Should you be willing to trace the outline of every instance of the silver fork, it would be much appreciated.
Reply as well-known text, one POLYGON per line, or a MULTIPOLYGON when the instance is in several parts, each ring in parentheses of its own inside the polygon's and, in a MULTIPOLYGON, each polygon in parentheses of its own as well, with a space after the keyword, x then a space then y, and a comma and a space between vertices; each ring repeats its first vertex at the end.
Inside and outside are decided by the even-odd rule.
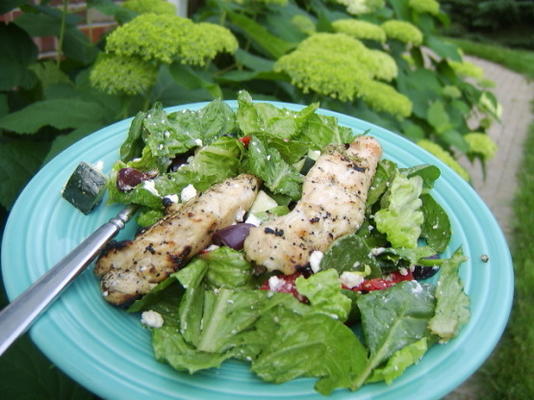
POLYGON ((0 312, 0 357, 15 340, 26 331, 33 322, 91 262, 97 254, 123 227, 136 210, 137 206, 128 206, 96 230, 65 257, 41 277, 0 312))

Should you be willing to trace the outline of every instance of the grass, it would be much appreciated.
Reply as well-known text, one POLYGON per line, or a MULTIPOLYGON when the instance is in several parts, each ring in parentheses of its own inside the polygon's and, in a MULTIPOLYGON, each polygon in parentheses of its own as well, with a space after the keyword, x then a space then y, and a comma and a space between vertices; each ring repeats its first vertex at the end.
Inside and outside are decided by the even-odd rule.
POLYGON ((460 47, 467 54, 482 58, 502 65, 514 71, 522 74, 526 76, 530 79, 534 79, 534 51, 513 49, 508 48, 493 44, 481 43, 463 39, 449 38, 447 40, 460 47))
POLYGON ((506 399, 520 400, 534 399, 534 363, 532 359, 534 352, 534 252, 533 239, 534 213, 532 209, 534 202, 534 152, 528 150, 534 148, 534 121, 530 126, 527 139, 523 147, 525 149, 522 162, 518 172, 518 188, 513 205, 514 215, 511 248, 514 263, 515 277, 515 293, 514 304, 510 320, 506 331, 496 350, 482 369, 480 375, 485 387, 489 389, 483 398, 491 400, 501 400, 506 399))

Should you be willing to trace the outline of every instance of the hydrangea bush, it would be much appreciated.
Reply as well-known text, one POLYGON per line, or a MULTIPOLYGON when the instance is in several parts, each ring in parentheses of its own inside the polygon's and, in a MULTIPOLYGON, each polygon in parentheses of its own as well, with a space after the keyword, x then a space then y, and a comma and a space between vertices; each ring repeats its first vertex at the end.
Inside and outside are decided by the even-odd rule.
POLYGON ((486 133, 492 121, 498 118, 499 105, 489 90, 480 68, 466 61, 456 47, 440 38, 438 29, 449 22, 436 0, 210 0, 189 19, 175 16, 163 6, 152 7, 160 13, 150 12, 148 3, 160 0, 128 0, 123 6, 142 14, 114 30, 106 39, 104 55, 100 56, 90 74, 93 86, 110 94, 121 93, 129 96, 142 95, 152 91, 161 75, 161 66, 167 66, 174 79, 187 89, 208 91, 211 96, 234 98, 239 89, 246 89, 257 97, 302 103, 319 102, 325 107, 362 118, 402 134, 441 158, 463 177, 469 179, 468 174, 453 160, 463 152, 472 160, 487 161, 495 152, 495 145, 486 133))

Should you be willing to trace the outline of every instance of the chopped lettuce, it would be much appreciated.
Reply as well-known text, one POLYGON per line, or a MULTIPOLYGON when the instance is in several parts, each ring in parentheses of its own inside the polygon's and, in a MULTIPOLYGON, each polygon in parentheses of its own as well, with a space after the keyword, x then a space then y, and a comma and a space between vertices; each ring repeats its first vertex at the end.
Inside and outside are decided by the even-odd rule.
POLYGON ((245 91, 240 91, 238 97, 237 124, 244 135, 251 135, 262 132, 272 136, 284 139, 288 139, 298 135, 309 117, 315 115, 314 113, 318 106, 317 104, 310 105, 300 111, 293 111, 277 107, 268 103, 254 103, 250 95, 245 91))
POLYGON ((245 159, 244 171, 255 175, 261 178, 266 186, 274 193, 284 194, 297 201, 301 196, 301 189, 303 181, 303 176, 284 160, 279 151, 274 148, 269 148, 257 137, 253 137, 248 146, 247 158, 245 159))
POLYGON ((340 144, 349 143, 354 140, 354 135, 351 128, 344 127, 339 125, 335 117, 317 114, 313 114, 307 119, 302 131, 302 136, 305 141, 308 141, 312 144, 311 149, 320 150, 326 146, 332 144, 340 144))
POLYGON ((343 321, 347 320, 351 307, 351 300, 341 292, 341 286, 338 273, 335 269, 329 269, 313 274, 307 278, 301 277, 297 278, 295 282, 298 292, 307 298, 310 302, 313 308, 333 318, 343 321))
POLYGON ((437 301, 435 314, 429 323, 429 328, 433 334, 439 336, 441 342, 447 342, 458 334, 460 328, 468 321, 470 316, 469 305, 469 299, 463 289, 463 285, 459 276, 459 268, 467 259, 459 248, 450 259, 446 260, 441 266, 440 276, 436 288, 436 297, 437 301))
POLYGON ((394 379, 402 375, 408 367, 418 362, 426 352, 428 348, 427 342, 427 338, 423 336, 423 338, 413 343, 402 348, 394 353, 383 367, 375 369, 367 382, 372 382, 385 381, 388 385, 392 383, 394 379))
POLYGON ((374 214, 374 218, 378 231, 386 234, 389 242, 395 247, 402 247, 413 248, 417 247, 417 241, 421 233, 421 226, 424 221, 424 216, 422 211, 420 210, 422 203, 419 197, 422 191, 423 178, 416 176, 409 178, 404 175, 399 173, 394 178, 386 195, 386 207, 384 207, 374 214))
POLYGON ((301 377, 318 377, 319 379, 315 386, 316 390, 322 394, 327 395, 337 388, 350 388, 352 377, 357 376, 366 366, 366 350, 351 330, 343 324, 323 314, 307 314, 303 316, 292 313, 286 313, 286 318, 277 318, 278 324, 273 336, 269 338, 266 347, 259 356, 252 364, 252 370, 263 379, 270 382, 280 383, 301 377))
POLYGON ((421 284, 416 281, 404 281, 384 290, 370 292, 358 299, 358 306, 361 312, 362 328, 367 346, 370 352, 368 362, 365 369, 353 380, 352 389, 357 389, 366 381, 374 369, 391 357, 397 351, 421 339, 427 335, 427 326, 434 313, 435 298, 432 293, 432 286, 425 284, 421 284))
POLYGON ((424 222, 422 226, 421 237, 438 253, 444 251, 450 241, 451 235, 451 226, 449 218, 447 214, 439 204, 434 199, 430 194, 423 194, 421 197, 422 203, 422 207, 421 209, 424 215, 424 222))
POLYGON ((236 288, 249 286, 251 282, 252 266, 245 258, 243 253, 232 249, 228 247, 224 246, 217 249, 201 255, 200 258, 208 263, 207 281, 211 286, 219 288, 236 288))

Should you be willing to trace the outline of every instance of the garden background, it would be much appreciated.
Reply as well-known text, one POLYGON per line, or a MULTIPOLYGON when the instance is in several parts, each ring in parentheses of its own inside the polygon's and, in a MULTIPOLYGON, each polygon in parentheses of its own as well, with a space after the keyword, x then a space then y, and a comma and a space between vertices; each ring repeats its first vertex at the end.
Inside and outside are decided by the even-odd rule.
MULTIPOLYGON (((319 102, 321 106, 370 121, 406 136, 443 160, 466 180, 486 173, 485 167, 500 149, 487 132, 502 118, 502 109, 492 89, 495 84, 484 76, 483 69, 466 59, 462 50, 502 63, 521 73, 534 78, 534 1, 501 1, 368 0, 295 1, 287 0, 212 0, 169 3, 162 0, 37 1, 5 0, 0 4, 0 187, 0 216, 3 226, 16 196, 35 172, 61 150, 90 133, 113 122, 134 115, 158 101, 167 106, 217 98, 234 99, 239 89, 247 89, 255 99, 278 100, 304 104, 319 102)), ((534 372, 527 355, 532 354, 534 339, 528 329, 534 319, 528 306, 533 298, 529 290, 534 284, 531 256, 526 245, 533 237, 523 224, 512 222, 511 240, 517 277, 516 301, 509 328, 498 350, 475 377, 475 389, 460 393, 471 398, 534 398, 534 389, 527 379, 534 372)), ((53 399, 94 397, 53 367, 24 336, 0 360, 0 392, 13 399, 48 398, 53 399)), ((519 191, 514 204, 515 222, 533 218, 526 205, 534 202, 531 154, 520 169, 519 191)), ((528 144, 533 147, 531 130, 528 144)))

